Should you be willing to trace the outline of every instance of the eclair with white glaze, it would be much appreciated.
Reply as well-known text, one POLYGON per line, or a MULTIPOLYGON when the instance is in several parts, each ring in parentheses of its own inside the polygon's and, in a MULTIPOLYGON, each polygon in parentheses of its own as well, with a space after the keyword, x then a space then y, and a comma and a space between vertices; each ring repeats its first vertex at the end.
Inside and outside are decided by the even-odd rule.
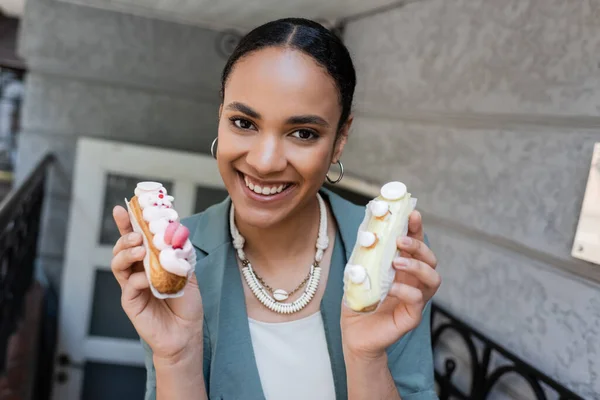
POLYGON ((399 253, 396 243, 397 237, 407 235, 409 214, 415 209, 417 200, 408 193, 405 185, 400 182, 390 182, 381 187, 380 195, 369 202, 366 207, 364 219, 358 230, 356 243, 344 272, 344 302, 348 307, 357 312, 370 312, 376 310, 379 304, 385 299, 394 280, 395 272, 392 264, 393 260, 399 253))
POLYGON ((135 232, 142 234, 146 254, 143 262, 152 293, 159 298, 179 297, 183 294, 183 290, 193 270, 196 260, 195 252, 189 238, 189 230, 179 222, 179 215, 173 208, 173 196, 169 195, 161 183, 155 182, 139 182, 135 190, 135 194, 130 200, 126 201, 132 226, 135 232))

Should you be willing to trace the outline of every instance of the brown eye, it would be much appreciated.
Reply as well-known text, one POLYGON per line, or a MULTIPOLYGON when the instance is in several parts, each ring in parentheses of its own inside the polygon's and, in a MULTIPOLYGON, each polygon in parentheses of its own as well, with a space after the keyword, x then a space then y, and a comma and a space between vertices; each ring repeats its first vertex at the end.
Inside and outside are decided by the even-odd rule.
POLYGON ((294 135, 293 136, 302 140, 309 140, 316 139, 318 136, 312 131, 304 129, 303 129, 295 131, 292 135, 294 135))
POLYGON ((233 122, 235 126, 241 129, 251 129, 253 126, 251 122, 247 120, 236 118, 238 119, 234 119, 233 122))

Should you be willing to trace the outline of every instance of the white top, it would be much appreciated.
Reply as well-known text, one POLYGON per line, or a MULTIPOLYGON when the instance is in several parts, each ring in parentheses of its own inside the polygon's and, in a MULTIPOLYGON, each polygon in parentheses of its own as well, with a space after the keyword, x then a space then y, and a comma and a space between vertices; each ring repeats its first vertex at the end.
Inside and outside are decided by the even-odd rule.
POLYGON ((264 394, 267 400, 304 400, 308 399, 335 400, 335 391, 332 371, 321 313, 319 312, 295 321, 280 323, 269 323, 257 321, 249 318, 250 332, 258 370, 264 394))

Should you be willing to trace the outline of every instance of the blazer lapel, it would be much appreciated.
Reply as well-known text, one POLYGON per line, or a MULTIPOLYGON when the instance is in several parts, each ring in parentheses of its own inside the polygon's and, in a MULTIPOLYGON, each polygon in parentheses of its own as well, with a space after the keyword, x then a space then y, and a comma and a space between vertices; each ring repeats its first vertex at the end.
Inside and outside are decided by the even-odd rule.
POLYGON ((225 385, 221 388, 224 399, 244 399, 253 400, 264 399, 264 396, 254 354, 249 328, 246 306, 241 278, 233 246, 227 246, 229 250, 225 251, 225 268, 220 300, 218 330, 218 341, 213 344, 215 358, 213 364, 216 373, 222 374, 225 385))
POLYGON ((360 208, 328 190, 323 188, 320 192, 328 201, 337 224, 338 232, 335 246, 341 246, 340 250, 334 252, 330 268, 326 290, 321 305, 321 309, 330 356, 336 392, 336 398, 339 400, 347 398, 347 385, 345 364, 341 339, 341 329, 340 325, 341 311, 341 305, 343 297, 343 277, 345 265, 354 247, 358 227, 364 216, 364 212, 360 213, 360 208))
POLYGON ((353 250, 356 240, 358 227, 363 220, 365 215, 365 207, 357 205, 348 201, 331 191, 325 188, 321 188, 321 193, 326 196, 328 200, 337 223, 339 233, 343 243, 347 257, 349 258, 353 250))
POLYGON ((196 271, 202 297, 205 315, 205 328, 209 336, 210 346, 210 363, 209 389, 211 398, 260 400, 264 397, 252 345, 241 278, 229 232, 229 217, 230 199, 228 198, 222 202, 208 209, 199 218, 191 240, 194 245, 206 255, 196 264, 196 271))

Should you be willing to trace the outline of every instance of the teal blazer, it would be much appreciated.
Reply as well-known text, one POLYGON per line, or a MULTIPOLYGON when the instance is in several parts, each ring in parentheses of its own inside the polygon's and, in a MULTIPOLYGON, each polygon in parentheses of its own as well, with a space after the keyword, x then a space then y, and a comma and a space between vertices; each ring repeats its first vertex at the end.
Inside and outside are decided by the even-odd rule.
MULTIPOLYGON (((228 215, 230 203, 230 198, 182 221, 191 230, 190 239, 195 248, 198 258, 196 272, 204 307, 204 372, 207 391, 210 399, 239 400, 260 400, 265 398, 262 389, 252 347, 241 277, 230 237, 228 215)), ((341 305, 343 294, 343 272, 356 240, 357 230, 364 217, 364 207, 358 206, 323 188, 320 193, 330 206, 339 228, 335 243, 339 257, 333 255, 326 289, 321 305, 321 309, 332 368, 337 400, 347 399, 346 372, 342 349, 340 322, 341 305)), ((433 362, 430 333, 430 302, 425 309, 421 324, 387 349, 389 368, 403 400, 423 400, 438 399, 434 389, 433 362)), ((156 383, 151 350, 147 344, 142 341, 146 354, 147 382, 145 399, 156 399, 156 383)))

